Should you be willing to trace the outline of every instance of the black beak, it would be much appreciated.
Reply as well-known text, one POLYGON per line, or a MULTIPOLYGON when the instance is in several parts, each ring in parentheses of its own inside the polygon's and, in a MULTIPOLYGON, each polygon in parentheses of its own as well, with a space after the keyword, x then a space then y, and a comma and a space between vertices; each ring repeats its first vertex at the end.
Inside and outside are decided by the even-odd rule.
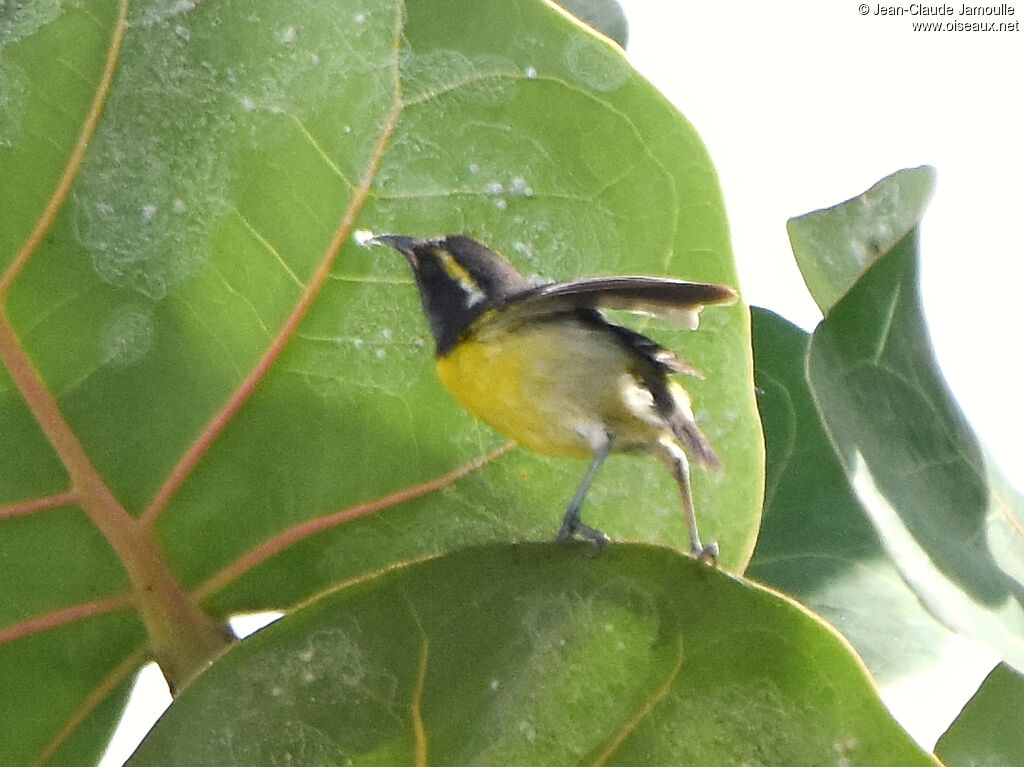
POLYGON ((422 244, 422 240, 411 237, 399 235, 384 234, 382 235, 376 235, 364 242, 368 245, 377 244, 388 245, 408 256, 412 255, 416 247, 422 244))

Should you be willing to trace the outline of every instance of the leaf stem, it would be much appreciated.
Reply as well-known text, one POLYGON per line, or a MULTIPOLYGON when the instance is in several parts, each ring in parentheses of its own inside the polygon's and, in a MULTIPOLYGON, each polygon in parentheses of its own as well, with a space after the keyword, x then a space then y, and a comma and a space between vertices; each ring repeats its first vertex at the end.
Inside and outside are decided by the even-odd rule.
MULTIPOLYGON (((266 375, 296 331, 324 284, 364 205, 402 111, 396 64, 394 97, 368 161, 367 168, 299 300, 260 360, 180 460, 139 519, 124 507, 98 471, 27 352, 7 314, 6 302, 10 289, 54 223, 79 172, 108 97, 119 60, 126 27, 129 0, 121 0, 112 30, 105 63, 91 104, 64 169, 35 226, 0 276, 0 357, 20 393, 64 465, 70 479, 70 489, 61 495, 6 507, 2 517, 28 514, 61 501, 79 506, 104 536, 122 562, 132 588, 132 600, 148 631, 151 648, 173 690, 182 687, 234 639, 225 626, 214 621, 180 585, 154 532, 154 522, 177 490, 266 375)), ((399 48, 401 12, 396 15, 395 51, 399 48)), ((63 613, 65 618, 75 612, 71 609, 63 613)))
MULTIPOLYGON (((128 0, 121 0, 110 38, 106 60, 92 102, 65 168, 33 229, 0 278, 0 359, 68 472, 71 489, 59 499, 77 504, 99 529, 123 563, 133 590, 133 600, 149 632, 151 647, 173 689, 187 682, 230 642, 230 636, 203 611, 179 585, 162 550, 148 528, 143 525, 124 508, 101 477, 21 343, 7 314, 6 301, 10 288, 37 249, 64 204, 79 171, 105 105, 120 56, 127 21, 128 0)), ((23 504, 21 510, 32 509, 32 504, 23 504)))
POLYGON ((133 600, 149 633, 152 649, 173 689, 181 686, 202 669, 230 643, 230 636, 190 598, 177 581, 163 551, 149 529, 124 508, 102 478, 18 339, 5 312, 0 307, 0 355, 13 381, 66 468, 71 482, 71 491, 63 498, 78 505, 105 537, 123 564, 133 591, 133 600))

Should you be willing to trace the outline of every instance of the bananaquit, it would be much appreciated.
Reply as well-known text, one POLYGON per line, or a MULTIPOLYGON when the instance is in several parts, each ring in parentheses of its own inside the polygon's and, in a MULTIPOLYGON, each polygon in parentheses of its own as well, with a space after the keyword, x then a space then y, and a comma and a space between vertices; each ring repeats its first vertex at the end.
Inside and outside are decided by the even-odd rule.
POLYGON ((686 391, 668 376, 672 373, 698 374, 673 353, 644 336, 608 321, 598 310, 605 308, 659 315, 694 329, 703 305, 731 303, 737 294, 728 286, 644 277, 593 278, 535 286, 522 277, 504 257, 468 237, 453 235, 432 240, 382 234, 362 240, 363 244, 382 243, 401 251, 412 267, 422 304, 436 343, 436 369, 441 382, 460 403, 482 421, 538 453, 592 459, 588 469, 565 512, 557 540, 567 540, 579 534, 603 548, 609 541, 606 535, 580 521, 581 506, 599 468, 612 451, 659 457, 671 470, 679 486, 693 555, 713 562, 718 556, 717 542, 701 545, 690 487, 688 455, 707 468, 719 467, 719 460, 694 418, 686 391))

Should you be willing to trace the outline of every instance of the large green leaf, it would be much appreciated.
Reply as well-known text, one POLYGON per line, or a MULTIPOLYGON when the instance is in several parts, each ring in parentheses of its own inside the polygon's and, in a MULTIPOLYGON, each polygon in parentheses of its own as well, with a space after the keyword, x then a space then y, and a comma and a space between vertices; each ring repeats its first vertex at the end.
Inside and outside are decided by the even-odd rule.
POLYGON ((934 170, 924 166, 893 174, 877 183, 868 191, 838 206, 792 219, 789 223, 788 229, 795 257, 811 294, 825 316, 882 254, 888 251, 903 235, 917 227, 934 188, 934 170))
POLYGON ((1006 665, 1000 664, 989 675, 978 691, 967 704, 961 714, 939 741, 935 750, 949 767, 972 767, 979 764, 988 767, 1014 767, 1019 764, 1024 750, 1024 678, 1006 665))
POLYGON ((849 220, 847 206, 884 211, 880 221, 865 217, 850 234, 819 238, 816 250, 801 253, 801 263, 842 264, 846 252, 868 249, 876 255, 862 276, 848 287, 840 275, 833 281, 845 287, 813 335, 808 354, 808 378, 822 419, 858 498, 903 577, 933 614, 957 631, 992 646, 1010 665, 1024 669, 1024 501, 992 474, 982 450, 950 394, 931 351, 918 292, 917 228, 926 195, 911 194, 893 211, 872 197, 888 200, 892 187, 918 187, 932 178, 929 169, 917 169, 884 181, 856 201, 789 222, 795 249, 812 240, 804 230, 830 231, 829 219, 849 220))
POLYGON ((766 448, 766 487, 763 525, 747 575, 799 599, 839 629, 853 644, 880 684, 890 683, 930 666, 952 636, 920 603, 886 553, 864 513, 825 432, 805 375, 810 335, 770 311, 753 310, 755 369, 766 448))
MULTIPOLYGON (((0 543, 5 581, 0 609, 0 734, 4 760, 94 760, 131 674, 151 651, 180 684, 225 646, 219 622, 236 611, 288 606, 334 583, 401 561, 488 540, 549 539, 584 465, 515 453, 496 459, 502 439, 461 412, 434 379, 428 333, 402 259, 360 249, 350 237, 355 227, 423 235, 465 230, 509 255, 525 272, 548 279, 633 271, 736 284, 720 190, 707 154, 690 125, 625 63, 620 50, 544 2, 338 0, 319 4, 217 0, 198 3, 89 1, 9 4, 0 9, 0 83, 4 83, 0 154, 0 543), (68 667, 64 684, 49 675, 68 667)), ((752 388, 747 311, 740 306, 707 310, 696 334, 657 324, 642 326, 707 374, 689 383, 699 418, 726 464, 722 474, 695 473, 695 492, 704 538, 720 540, 723 567, 740 571, 749 557, 758 526, 763 458, 752 388)), ((616 457, 598 479, 584 518, 612 535, 686 547, 686 532, 672 480, 655 462, 616 457)))
POLYGON ((169 753, 181 764, 279 764, 604 765, 713 765, 934 764, 889 717, 863 669, 832 630, 795 604, 663 548, 625 544, 596 556, 586 546, 490 545, 423 562, 407 564, 346 584, 256 635, 235 649, 180 696, 131 760, 132 767, 166 764, 169 753))

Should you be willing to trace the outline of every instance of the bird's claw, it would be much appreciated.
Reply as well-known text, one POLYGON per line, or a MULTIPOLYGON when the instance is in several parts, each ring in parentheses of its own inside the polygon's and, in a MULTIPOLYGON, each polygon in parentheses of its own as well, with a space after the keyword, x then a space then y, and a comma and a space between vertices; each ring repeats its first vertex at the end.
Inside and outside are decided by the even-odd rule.
POLYGON ((611 543, 610 538, 602 532, 577 521, 575 524, 563 523, 561 528, 555 539, 558 542, 570 541, 578 534, 588 540, 599 549, 603 549, 611 543))
POLYGON ((692 554, 699 560, 713 566, 717 564, 717 560, 719 555, 719 547, 717 541, 713 541, 705 545, 697 543, 692 547, 692 554))

